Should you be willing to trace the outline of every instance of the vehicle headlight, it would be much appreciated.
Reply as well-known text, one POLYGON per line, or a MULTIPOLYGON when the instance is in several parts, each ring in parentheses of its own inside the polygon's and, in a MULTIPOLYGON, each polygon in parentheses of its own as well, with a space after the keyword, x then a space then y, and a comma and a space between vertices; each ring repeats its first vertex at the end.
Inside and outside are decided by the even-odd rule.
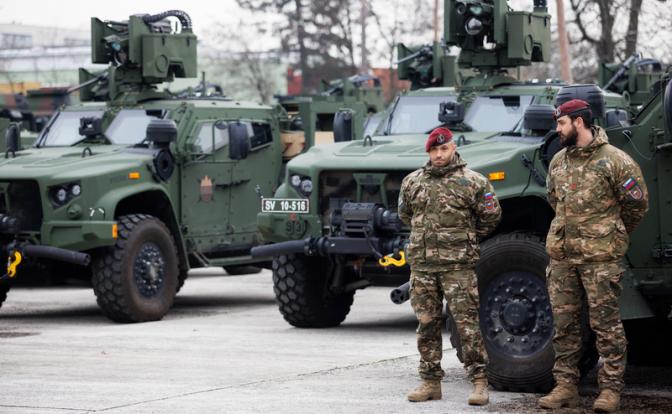
POLYGON ((310 195, 313 189, 313 185, 312 181, 310 177, 304 176, 298 174, 290 175, 289 180, 290 185, 306 197, 310 195))
POLYGON ((73 184, 71 188, 71 194, 75 197, 79 196, 81 193, 81 186, 78 184, 73 184))
POLYGON ((48 196, 49 200, 54 208, 60 207, 66 204, 73 199, 81 195, 82 191, 81 184, 77 182, 68 183, 49 187, 48 192, 48 196))
POLYGON ((301 181, 300 185, 300 189, 306 196, 310 195, 313 189, 313 185, 311 180, 309 179, 305 179, 301 181))

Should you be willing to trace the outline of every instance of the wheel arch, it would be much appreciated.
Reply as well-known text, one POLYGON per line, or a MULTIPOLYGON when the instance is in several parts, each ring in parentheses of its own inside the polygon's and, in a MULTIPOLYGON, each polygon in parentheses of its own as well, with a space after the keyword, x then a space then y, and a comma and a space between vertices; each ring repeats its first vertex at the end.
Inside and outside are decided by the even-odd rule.
POLYGON ((518 232, 524 232, 538 235, 544 240, 547 233, 551 222, 555 214, 553 210, 544 198, 537 196, 524 196, 501 199, 500 203, 502 210, 502 219, 495 232, 491 235, 518 232))
POLYGON ((154 216, 166 224, 174 238, 178 250, 179 258, 180 268, 188 270, 189 264, 187 253, 175 212, 168 196, 161 190, 156 189, 141 192, 129 195, 119 201, 116 205, 114 212, 114 218, 117 219, 122 216, 132 214, 146 214, 154 216))

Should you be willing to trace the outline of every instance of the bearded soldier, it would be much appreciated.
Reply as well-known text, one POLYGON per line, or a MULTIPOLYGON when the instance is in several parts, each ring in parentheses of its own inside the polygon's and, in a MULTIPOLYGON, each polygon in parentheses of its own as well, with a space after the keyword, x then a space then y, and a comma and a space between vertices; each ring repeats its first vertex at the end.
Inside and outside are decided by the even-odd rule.
POLYGON ((401 219, 412 227, 407 251, 411 268, 410 289, 411 304, 418 320, 417 343, 421 358, 419 368, 422 384, 407 396, 411 402, 441 399, 442 320, 443 298, 447 300, 448 307, 455 321, 462 344, 465 368, 475 388, 467 401, 472 405, 488 404, 488 385, 485 370, 487 359, 479 327, 478 289, 474 266, 479 257, 479 238, 486 236, 498 225, 501 215, 500 206, 489 181, 480 174, 467 168, 457 152, 450 129, 440 127, 431 132, 426 143, 429 161, 424 167, 409 174, 402 182, 398 211, 401 219))
POLYGON ((578 403, 579 362, 582 342, 580 315, 583 296, 587 297, 590 325, 596 335, 598 352, 604 363, 598 374, 600 393, 593 406, 595 412, 612 412, 618 410, 626 361, 626 341, 618 307, 618 299, 622 289, 620 283, 624 270, 621 263, 628 247, 629 234, 637 227, 648 208, 648 193, 640 168, 630 156, 608 143, 604 129, 591 125, 592 113, 586 101, 576 99, 564 103, 556 109, 557 130, 563 149, 556 154, 550 163, 547 184, 549 202, 555 211, 546 242, 546 249, 551 258, 547 274, 547 283, 553 311, 555 332, 553 343, 555 352, 554 377, 557 385, 550 393, 539 400, 539 405, 544 408, 575 407, 578 403))

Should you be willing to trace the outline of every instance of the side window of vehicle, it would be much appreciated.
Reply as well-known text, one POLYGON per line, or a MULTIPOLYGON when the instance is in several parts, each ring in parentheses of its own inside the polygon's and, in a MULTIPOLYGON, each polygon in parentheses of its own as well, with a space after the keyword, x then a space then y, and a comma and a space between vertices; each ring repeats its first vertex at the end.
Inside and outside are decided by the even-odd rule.
POLYGON ((271 127, 268 123, 258 122, 251 122, 252 136, 250 140, 250 149, 255 151, 255 149, 266 145, 272 142, 273 138, 271 127))
POLYGON ((193 143, 193 153, 208 154, 213 153, 213 132, 214 134, 214 141, 215 151, 217 151, 229 144, 229 136, 228 129, 213 128, 213 122, 206 122, 199 125, 196 138, 193 143))

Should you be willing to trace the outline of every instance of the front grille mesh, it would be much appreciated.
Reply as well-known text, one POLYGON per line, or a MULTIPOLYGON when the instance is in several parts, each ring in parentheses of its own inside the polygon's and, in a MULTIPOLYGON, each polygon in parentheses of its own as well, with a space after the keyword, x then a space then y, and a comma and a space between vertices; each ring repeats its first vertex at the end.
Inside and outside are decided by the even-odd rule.
POLYGON ((40 231, 43 215, 39 187, 36 181, 28 180, 17 180, 3 183, 4 192, 0 193, 0 213, 7 214, 18 219, 22 231, 40 231))

